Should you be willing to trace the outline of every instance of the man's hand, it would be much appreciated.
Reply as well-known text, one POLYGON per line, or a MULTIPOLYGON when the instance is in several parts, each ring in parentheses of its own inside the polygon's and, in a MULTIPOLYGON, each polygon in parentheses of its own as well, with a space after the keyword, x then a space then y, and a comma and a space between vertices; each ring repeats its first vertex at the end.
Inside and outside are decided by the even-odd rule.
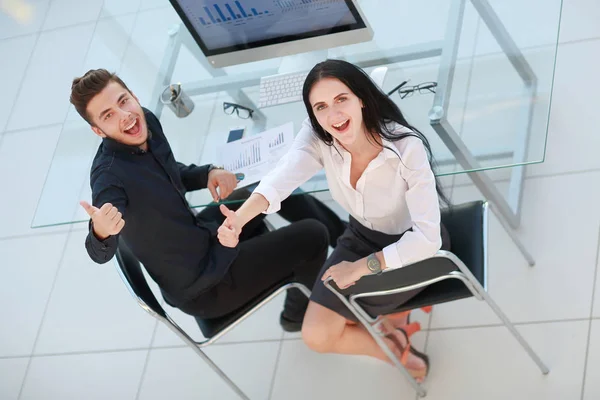
POLYGON ((214 201, 217 202, 228 197, 233 191, 236 187, 238 182, 234 173, 221 169, 214 169, 209 172, 208 177, 208 184, 207 186, 212 196, 214 201), (219 188, 219 193, 217 193, 217 188, 219 188))
POLYGON ((85 210, 92 220, 94 235, 100 240, 104 240, 109 236, 118 234, 123 228, 125 224, 125 220, 123 219, 121 214, 116 207, 109 203, 104 204, 100 209, 84 201, 81 201, 80 204, 85 210))
POLYGON ((330 277, 340 289, 345 289, 353 285, 363 276, 370 274, 366 261, 366 257, 355 262, 342 261, 340 263, 330 267, 324 274, 321 279, 324 281, 330 277))
POLYGON ((241 224, 238 217, 234 211, 230 210, 224 205, 220 205, 220 210, 226 218, 222 225, 218 229, 218 234, 217 236, 220 242, 223 246, 232 248, 236 247, 239 242, 239 236, 241 232, 241 224))

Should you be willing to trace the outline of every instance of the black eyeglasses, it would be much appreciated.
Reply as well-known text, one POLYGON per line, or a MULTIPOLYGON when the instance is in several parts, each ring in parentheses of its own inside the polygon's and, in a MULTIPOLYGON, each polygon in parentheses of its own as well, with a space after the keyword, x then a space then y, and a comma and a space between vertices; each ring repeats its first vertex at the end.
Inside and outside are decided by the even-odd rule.
POLYGON ((236 112, 238 117, 243 119, 247 119, 252 117, 254 110, 251 109, 240 105, 239 104, 224 102, 223 105, 223 110, 226 114, 231 115, 235 112, 236 112))
POLYGON ((397 86, 389 92, 388 91, 388 96, 393 94, 396 91, 398 91, 400 98, 403 99, 412 95, 417 91, 421 94, 428 93, 436 93, 435 90, 437 86, 437 82, 426 82, 413 86, 405 86, 409 81, 404 81, 397 86))
POLYGON ((418 85, 412 86, 404 87, 398 90, 399 96, 403 99, 412 95, 417 91, 421 94, 430 93, 436 94, 435 89, 437 86, 437 82, 425 82, 418 85))

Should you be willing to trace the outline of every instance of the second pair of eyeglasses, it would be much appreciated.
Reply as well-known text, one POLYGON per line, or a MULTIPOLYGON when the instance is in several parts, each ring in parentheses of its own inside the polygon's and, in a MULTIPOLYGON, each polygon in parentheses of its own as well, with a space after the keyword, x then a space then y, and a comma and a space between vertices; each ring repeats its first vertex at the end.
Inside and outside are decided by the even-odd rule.
POLYGON ((432 93, 436 94, 435 89, 437 86, 437 82, 425 82, 417 85, 411 86, 405 86, 410 81, 405 80, 386 94, 390 96, 397 91, 401 99, 411 96, 417 91, 421 94, 432 93))

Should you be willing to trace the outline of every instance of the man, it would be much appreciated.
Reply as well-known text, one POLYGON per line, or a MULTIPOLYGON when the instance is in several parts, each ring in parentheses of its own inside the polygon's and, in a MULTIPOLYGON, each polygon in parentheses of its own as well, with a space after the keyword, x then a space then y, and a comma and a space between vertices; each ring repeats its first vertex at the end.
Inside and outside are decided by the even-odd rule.
MULTIPOLYGON (((187 191, 208 188, 216 200, 229 197, 238 183, 233 173, 211 166, 186 165, 176 162, 158 119, 149 110, 142 108, 138 100, 119 77, 102 69, 88 71, 83 77, 73 79, 70 100, 78 112, 90 125, 93 132, 103 138, 93 162, 91 172, 92 204, 80 202, 91 218, 86 247, 91 258, 98 263, 105 263, 113 257, 121 239, 129 247, 160 287, 166 302, 189 314, 206 318, 214 318, 235 310, 280 280, 290 276, 311 288, 326 257, 329 239, 336 240, 345 227, 333 212, 308 195, 292 196, 294 204, 282 205, 284 218, 295 222, 275 232, 266 233, 260 216, 244 228, 237 248, 223 247, 216 238, 217 228, 232 211, 222 205, 222 216, 217 207, 211 207, 197 215, 190 208, 184 196, 187 191), (308 217, 316 217, 328 222, 329 231, 319 222, 308 217)), ((308 302, 298 289, 288 291, 280 322, 286 331, 299 331, 308 302)))

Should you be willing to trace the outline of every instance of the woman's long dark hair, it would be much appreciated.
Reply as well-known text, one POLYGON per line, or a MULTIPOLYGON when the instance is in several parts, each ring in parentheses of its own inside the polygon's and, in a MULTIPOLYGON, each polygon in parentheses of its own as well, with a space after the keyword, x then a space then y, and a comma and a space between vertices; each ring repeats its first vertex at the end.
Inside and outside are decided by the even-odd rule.
MULTIPOLYGON (((426 150, 432 170, 434 166, 434 162, 429 141, 419 130, 409 124, 396 104, 384 93, 378 87, 362 69, 348 62, 341 60, 329 59, 314 66, 305 79, 303 89, 303 99, 313 130, 318 138, 331 147, 334 143, 332 135, 323 129, 316 118, 309 100, 309 95, 312 88, 317 82, 324 78, 335 78, 347 86, 363 103, 362 114, 363 120, 366 130, 371 137, 367 136, 369 140, 375 142, 375 135, 390 141, 398 141, 407 137, 417 137, 422 141, 426 150), (394 122, 410 129, 411 133, 397 133, 392 130, 394 122)), ((450 201, 445 195, 436 177, 435 179, 438 196, 442 204, 450 207, 450 201)), ((397 154, 396 150, 390 149, 397 154)))

